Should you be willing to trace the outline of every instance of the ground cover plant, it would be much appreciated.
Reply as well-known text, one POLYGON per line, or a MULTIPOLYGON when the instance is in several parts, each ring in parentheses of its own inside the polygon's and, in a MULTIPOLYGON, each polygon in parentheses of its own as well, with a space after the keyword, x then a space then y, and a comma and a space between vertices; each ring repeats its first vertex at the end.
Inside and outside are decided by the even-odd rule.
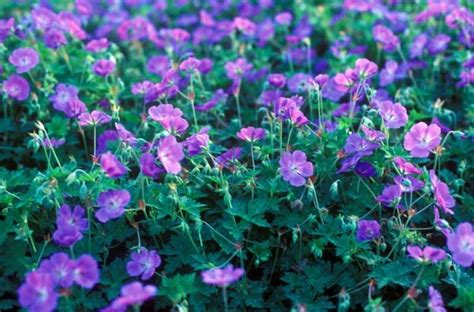
POLYGON ((5 1, 0 2, 0 165, 0 311, 42 311, 474 311, 474 200, 473 196, 474 160, 474 4, 467 0, 363 0, 235 1, 141 0, 5 1))

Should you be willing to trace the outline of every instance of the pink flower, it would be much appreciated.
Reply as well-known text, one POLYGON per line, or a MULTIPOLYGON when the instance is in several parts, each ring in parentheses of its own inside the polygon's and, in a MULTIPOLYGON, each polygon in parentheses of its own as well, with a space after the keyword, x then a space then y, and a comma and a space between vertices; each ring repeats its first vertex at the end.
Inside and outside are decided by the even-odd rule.
POLYGON ((408 117, 406 109, 401 104, 397 103, 394 104, 390 101, 383 101, 380 105, 378 110, 384 122, 385 127, 392 129, 397 129, 404 126, 408 122, 408 117))
POLYGON ((127 168, 119 161, 115 155, 113 155, 110 151, 106 153, 105 153, 101 156, 100 163, 101 166, 104 171, 108 177, 113 178, 118 178, 126 174, 127 172, 127 168))
POLYGON ((431 181, 433 187, 434 195, 436 202, 436 206, 442 209, 446 213, 450 214, 454 214, 452 208, 456 205, 454 198, 450 195, 448 186, 437 177, 434 170, 430 170, 429 173, 431 181))
POLYGON ((435 124, 428 125, 424 122, 420 122, 414 125, 413 125, 409 132, 405 135, 404 140, 404 148, 410 152, 411 157, 427 157, 431 151, 435 149, 441 142, 441 131, 440 127, 435 124))
POLYGON ((446 253, 445 251, 441 249, 428 246, 423 249, 417 246, 410 245, 407 248, 408 253, 411 257, 420 262, 429 262, 436 263, 446 258, 446 253))
POLYGON ((264 139, 266 135, 266 134, 265 130, 261 128, 247 127, 248 128, 243 128, 237 133, 237 137, 244 141, 253 142, 264 139))
POLYGON ((86 112, 78 116, 78 121, 79 125, 84 126, 93 125, 95 126, 110 122, 111 121, 111 117, 107 114, 101 111, 95 110, 90 113, 86 112))
POLYGON ((177 174, 181 171, 181 167, 180 162, 184 157, 183 149, 181 143, 178 143, 175 137, 170 135, 161 140, 158 149, 158 157, 162 163, 165 169, 168 173, 177 174))

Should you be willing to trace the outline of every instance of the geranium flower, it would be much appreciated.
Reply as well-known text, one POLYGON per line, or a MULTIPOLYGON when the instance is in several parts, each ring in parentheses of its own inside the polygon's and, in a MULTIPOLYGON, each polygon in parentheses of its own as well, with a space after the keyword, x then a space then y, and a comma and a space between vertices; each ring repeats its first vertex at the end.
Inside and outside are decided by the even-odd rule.
POLYGON ((55 242, 62 246, 71 246, 78 241, 82 239, 83 235, 82 233, 88 229, 88 219, 84 218, 85 214, 85 210, 79 205, 75 206, 72 212, 70 205, 63 205, 59 208, 56 221, 57 225, 57 230, 53 234, 53 238, 55 242))
POLYGON ((424 247, 423 249, 417 246, 409 245, 411 246, 407 246, 407 249, 409 256, 420 262, 427 262, 436 263, 445 259, 446 255, 445 251, 441 249, 428 246, 424 247))
POLYGON ((286 83, 286 77, 282 74, 272 74, 268 76, 268 79, 267 79, 270 84, 271 85, 277 88, 282 88, 286 83))
POLYGON ((63 84, 57 84, 55 90, 55 94, 49 98, 53 103, 53 108, 64 113, 67 117, 72 118, 78 116, 87 110, 86 105, 79 99, 78 94, 78 89, 74 86, 63 84))
POLYGON ((74 261, 74 270, 73 272, 74 282, 84 288, 90 289, 94 287, 98 282, 100 277, 99 272, 97 261, 93 257, 89 255, 83 255, 74 261))
POLYGON ((394 178, 394 182, 399 186, 403 193, 404 192, 414 192, 419 190, 423 188, 424 186, 424 182, 415 178, 411 176, 397 176, 394 178))
POLYGON ((442 209, 444 213, 454 214, 452 209, 456 204, 455 200, 451 195, 448 188, 447 184, 441 181, 436 175, 434 170, 430 170, 429 173, 431 182, 433 189, 434 195, 436 202, 436 206, 442 209))
POLYGON ((383 49, 387 52, 392 52, 396 50, 396 49, 399 45, 399 38, 388 28, 384 26, 379 24, 374 27, 372 33, 375 40, 376 41, 382 45, 383 49))
POLYGON ((221 287, 226 287, 234 283, 240 279, 244 274, 244 270, 241 268, 235 268, 230 264, 223 268, 216 268, 204 271, 200 274, 204 283, 221 287))
POLYGON ((133 282, 122 286, 120 294, 118 298, 114 300, 110 306, 106 308, 101 310, 101 312, 109 312, 126 311, 128 306, 137 306, 143 304, 143 302, 151 298, 156 295, 157 291, 156 287, 152 285, 143 286, 140 282, 133 282))
POLYGON ((153 250, 148 251, 146 248, 142 247, 138 251, 131 253, 131 260, 127 264, 127 271, 130 276, 141 276, 141 280, 147 280, 151 278, 155 272, 155 269, 161 265, 161 259, 157 252, 153 250))
POLYGON ((378 109, 379 113, 383 119, 385 127, 392 129, 397 129, 401 127, 405 126, 408 120, 408 115, 406 109, 401 104, 397 103, 394 104, 390 101, 383 101, 380 105, 378 109))
POLYGON ((23 100, 27 99, 30 93, 30 87, 27 80, 20 76, 15 74, 13 74, 3 83, 3 87, 8 96, 19 101, 23 101, 23 100))
POLYGON ((380 237, 381 235, 381 231, 380 226, 378 222, 374 220, 359 220, 357 228, 356 239, 360 242, 373 240, 380 237))
POLYGON ((456 229, 453 233, 447 235, 447 247, 451 252, 453 256, 453 260, 458 264, 464 267, 468 268, 472 266, 474 262, 474 233, 472 224, 465 222, 458 225, 456 229))
POLYGON ((236 81, 240 81, 253 67, 253 65, 248 63, 246 59, 242 58, 240 58, 232 62, 227 62, 224 67, 225 67, 226 73, 228 77, 232 80, 236 81))
POLYGON ((157 159, 150 153, 145 153, 140 157, 140 161, 139 161, 141 172, 145 175, 153 178, 157 178, 159 174, 163 172, 164 170, 156 165, 155 160, 157 159))
POLYGON ((88 42, 85 48, 86 50, 91 52, 96 53, 104 52, 109 46, 109 42, 107 38, 101 38, 99 39, 95 39, 88 42))
POLYGON ((401 187, 397 184, 393 185, 391 185, 387 186, 383 189, 382 194, 377 197, 377 201, 388 207, 396 207, 400 201, 402 195, 402 191, 401 187))
POLYGON ((59 252, 54 254, 49 258, 42 261, 38 271, 46 274, 50 274, 52 277, 55 285, 67 288, 71 287, 74 281, 74 277, 73 273, 74 269, 74 261, 71 260, 67 254, 62 252, 59 252))
POLYGON ((431 312, 447 312, 446 308, 445 310, 443 299, 440 293, 433 286, 429 286, 429 299, 428 306, 431 312))
POLYGON ((266 134, 265 129, 261 128, 247 127, 248 128, 243 128, 237 133, 237 137, 242 140, 249 142, 253 142, 261 140, 265 138, 266 134))
POLYGON ((169 173, 176 174, 180 173, 182 168, 181 167, 180 162, 184 157, 183 148, 181 143, 178 143, 175 137, 169 134, 168 136, 160 140, 157 154, 166 171, 169 173))
POLYGON ((306 178, 312 176, 314 171, 312 163, 308 161, 305 153, 298 150, 292 153, 290 152, 284 152, 279 162, 280 166, 280 170, 282 175, 283 180, 287 181, 292 185, 298 187, 304 185, 306 182, 306 178))
POLYGON ((10 63, 16 67, 16 72, 19 74, 28 72, 37 66, 39 62, 39 56, 35 49, 31 48, 19 48, 14 50, 8 59, 10 63))
POLYGON ((101 111, 95 110, 90 113, 87 112, 82 114, 78 116, 78 121, 79 125, 84 126, 96 126, 101 125, 107 123, 111 121, 111 116, 101 111))
POLYGON ((402 157, 398 156, 397 156, 393 158, 393 161, 394 163, 401 172, 401 173, 406 175, 409 174, 421 174, 422 172, 421 170, 411 163, 407 161, 402 157))
POLYGON ((405 135, 403 144, 405 149, 410 152, 411 157, 427 157, 431 151, 435 149, 441 142, 441 131, 440 127, 435 124, 428 125, 424 122, 420 122, 414 125, 413 125, 409 132, 405 135))
POLYGON ((99 76, 105 77, 111 74, 115 69, 116 65, 115 61, 111 60, 104 59, 100 59, 93 64, 92 69, 95 74, 99 76))
POLYGON ((97 205, 100 209, 96 211, 95 216, 100 222, 105 223, 111 219, 115 219, 120 217, 124 212, 126 207, 129 203, 131 199, 130 193, 126 190, 108 190, 100 193, 97 199, 97 205))
POLYGON ((21 306, 31 311, 36 311, 49 312, 55 310, 57 305, 58 295, 54 289, 55 285, 53 278, 50 274, 36 271, 27 274, 25 282, 18 290, 19 302, 21 306))
POLYGON ((199 131, 199 132, 190 136, 186 140, 183 144, 187 149, 189 155, 192 156, 199 154, 203 148, 207 147, 209 144, 209 136, 208 134, 209 128, 204 128, 200 130, 199 131))
POLYGON ((105 173, 109 178, 119 178, 126 174, 127 173, 127 169, 118 159, 118 158, 109 151, 101 155, 100 159, 100 163, 101 167, 105 173))

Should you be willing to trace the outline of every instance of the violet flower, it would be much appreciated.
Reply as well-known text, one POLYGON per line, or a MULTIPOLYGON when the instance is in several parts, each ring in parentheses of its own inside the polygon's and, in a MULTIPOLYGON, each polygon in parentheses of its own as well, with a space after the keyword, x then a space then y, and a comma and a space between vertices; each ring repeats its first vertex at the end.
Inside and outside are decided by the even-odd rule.
POLYGON ((473 229, 472 224, 468 222, 464 222, 459 224, 454 232, 447 235, 447 247, 451 252, 453 256, 453 260, 458 264, 464 267, 468 268, 472 266, 474 262, 474 233, 473 229))
POLYGON ((146 67, 148 72, 161 76, 164 76, 167 71, 171 68, 171 63, 170 59, 166 56, 154 56, 150 58, 149 58, 147 62, 147 66, 146 67))
POLYGON ((55 50, 67 44, 67 39, 63 31, 59 29, 54 27, 55 28, 49 28, 45 33, 43 38, 44 42, 47 47, 55 50))
POLYGON ((268 76, 268 81, 270 84, 271 85, 277 88, 283 88, 286 83, 286 77, 282 74, 272 74, 268 76))
POLYGON ((98 282, 100 277, 99 272, 97 261, 91 256, 86 254, 87 255, 83 255, 74 261, 74 270, 73 272, 74 282, 84 288, 89 289, 93 288, 98 282))
POLYGON ((216 161, 219 166, 229 168, 231 164, 232 164, 238 160, 241 156, 242 152, 242 148, 238 147, 234 148, 232 148, 223 153, 216 158, 216 161))
POLYGON ((85 48, 86 48, 86 50, 91 52, 96 53, 104 52, 109 46, 109 42, 107 38, 102 38, 98 39, 95 39, 88 42, 85 48))
POLYGON ((79 125, 84 126, 96 126, 101 125, 107 123, 111 121, 111 116, 101 111, 95 110, 90 113, 87 112, 82 114, 78 116, 78 121, 79 125))
POLYGON ((430 312, 447 312, 446 308, 445 310, 443 299, 440 293, 433 286, 429 286, 429 299, 428 306, 430 310, 430 312))
POLYGON ((381 235, 381 231, 380 226, 378 222, 374 220, 361 220, 358 222, 357 229, 356 238, 359 242, 370 241, 380 237, 381 235))
POLYGON ((96 211, 95 216, 100 222, 105 223, 111 219, 115 219, 121 217, 125 211, 125 208, 129 203, 131 199, 130 193, 126 190, 110 190, 101 192, 97 198, 97 205, 100 209, 96 211))
POLYGON ((423 188, 425 183, 411 176, 397 176, 394 178, 394 182, 398 185, 399 185, 402 192, 414 192, 419 190, 423 188))
POLYGON ((447 184, 441 181, 436 175, 434 170, 430 170, 429 173, 432 186, 436 203, 435 202, 436 206, 442 209, 444 213, 454 214, 452 209, 456 204, 455 200, 450 193, 447 184))
POLYGON ((209 128, 203 128, 196 133, 187 138, 185 142, 183 144, 187 149, 188 153, 190 156, 194 156, 198 154, 202 151, 202 149, 207 147, 209 144, 209 136, 208 134, 209 128))
POLYGON ((115 69, 116 65, 115 61, 111 60, 104 59, 100 59, 93 64, 92 69, 96 75, 100 76, 105 77, 111 74, 115 69))
POLYGON ((377 197, 377 201, 381 203, 383 205, 387 207, 391 207, 393 208, 397 207, 399 202, 400 202, 402 194, 402 190, 400 186, 398 184, 394 185, 391 185, 387 186, 383 189, 382 194, 377 197))
POLYGON ((150 279, 155 273, 155 269, 159 267, 161 263, 161 259, 157 252, 153 250, 148 251, 146 248, 142 247, 138 251, 131 253, 131 260, 127 264, 127 271, 130 276, 140 276, 143 281, 150 279))
POLYGON ((19 101, 23 101, 23 100, 27 99, 30 93, 30 87, 27 80, 20 76, 15 74, 12 74, 5 82, 4 80, 3 86, 4 90, 8 96, 19 101))
POLYGON ((157 154, 166 171, 166 172, 174 174, 180 173, 182 168, 179 162, 184 158, 183 147, 181 143, 177 142, 176 138, 172 135, 168 135, 168 136, 160 140, 157 154))
POLYGON ((439 34, 430 40, 427 46, 428 51, 431 55, 435 55, 444 52, 447 48, 451 40, 451 37, 445 34, 439 34))
POLYGON ((429 39, 427 35, 422 33, 418 35, 414 38, 409 50, 410 56, 411 59, 418 58, 422 56, 423 52, 424 49, 427 44, 429 39))
POLYGON ((226 287, 234 283, 240 279, 244 274, 244 270, 241 268, 235 268, 230 264, 223 268, 216 268, 208 270, 201 272, 202 279, 205 284, 214 285, 220 287, 226 287))
POLYGON ((77 116, 86 111, 87 109, 86 105, 79 99, 78 94, 78 89, 74 86, 63 84, 57 84, 55 90, 55 94, 49 98, 53 103, 53 108, 64 113, 67 117, 72 118, 77 116))
POLYGON ((224 67, 227 75, 229 79, 236 81, 240 81, 253 67, 253 65, 247 62, 247 60, 243 58, 240 58, 232 62, 227 62, 224 67))
POLYGON ((52 276, 55 286, 59 285, 61 287, 68 288, 72 286, 74 281, 74 276, 73 272, 75 267, 74 263, 67 254, 62 252, 59 252, 54 254, 49 258, 42 261, 38 271, 42 273, 48 274, 52 276))
POLYGON ((53 234, 53 238, 55 242, 62 246, 71 246, 78 241, 82 239, 83 235, 82 233, 88 229, 88 219, 84 218, 85 214, 85 210, 80 206, 76 205, 72 211, 70 205, 63 205, 59 208, 56 221, 57 225, 57 230, 53 234))
POLYGON ((394 163, 401 172, 401 173, 406 175, 409 174, 420 174, 423 172, 411 163, 407 161, 403 158, 399 156, 397 156, 393 158, 393 161, 394 163))
POLYGON ((375 167, 371 164, 367 162, 365 162, 359 161, 355 166, 355 168, 354 169, 357 174, 364 177, 372 177, 376 175, 376 171, 375 167))
POLYGON ((128 169, 118 160, 118 158, 109 151, 101 155, 100 160, 100 164, 102 169, 109 178, 119 178, 125 175, 126 174, 128 169))
POLYGON ((266 135, 266 133, 265 129, 261 128, 247 127, 248 128, 243 128, 237 133, 237 137, 242 140, 253 143, 254 142, 264 139, 266 135))
POLYGON ((36 311, 49 312, 55 310, 57 305, 58 295, 54 288, 55 284, 52 275, 38 271, 34 271, 27 274, 25 282, 22 285, 18 290, 19 302, 21 306, 31 311, 36 311))
POLYGON ((19 74, 28 72, 37 66, 39 62, 39 56, 35 49, 31 48, 19 48, 14 50, 8 59, 10 63, 16 67, 16 72, 19 74))
POLYGON ((173 105, 169 104, 161 104, 157 106, 152 106, 148 109, 148 113, 151 119, 161 123, 162 122, 168 118, 173 117, 180 117, 184 114, 183 113, 179 108, 175 108, 173 105))
POLYGON ((403 144, 405 149, 410 152, 411 157, 427 157, 431 151, 433 151, 441 142, 441 131, 440 127, 435 124, 428 125, 424 122, 419 122, 412 126, 408 133, 405 135, 403 144))
POLYGON ((153 178, 157 178, 164 170, 158 166, 155 162, 156 158, 150 153, 144 153, 140 158, 139 164, 140 166, 141 172, 146 176, 152 177, 153 178))
POLYGON ((7 19, 9 20, 0 19, 0 43, 3 43, 5 40, 14 29, 14 27, 15 21, 13 17, 11 18, 7 19))
POLYGON ((103 312, 122 312, 127 310, 127 307, 140 305, 147 300, 151 298, 157 294, 157 288, 152 285, 143 286, 140 282, 133 282, 122 286, 120 296, 114 300, 110 306, 100 311, 103 312))
POLYGON ((383 49, 387 52, 392 52, 396 50, 400 43, 398 37, 395 35, 393 33, 390 29, 382 25, 376 25, 373 29, 373 36, 375 40, 376 41, 382 45, 383 49))
POLYGON ((392 129, 397 129, 401 127, 405 126, 408 120, 408 115, 406 109, 401 104, 397 103, 394 104, 390 101, 383 101, 380 105, 378 110, 384 122, 385 127, 392 129))
POLYGON ((427 246, 423 249, 417 246, 412 245, 408 245, 407 248, 408 254, 417 261, 424 263, 436 263, 441 261, 445 259, 446 258, 446 254, 444 250, 438 248, 427 246))
POLYGON ((370 61, 370 60, 363 58, 356 60, 354 69, 352 73, 352 76, 353 80, 367 80, 374 76, 377 72, 378 71, 378 67, 375 63, 370 61))
POLYGON ((292 153, 290 152, 284 152, 279 162, 281 174, 283 179, 288 182, 293 186, 298 187, 303 186, 306 182, 306 178, 312 176, 314 172, 313 165, 312 163, 308 161, 305 153, 298 150, 292 153))

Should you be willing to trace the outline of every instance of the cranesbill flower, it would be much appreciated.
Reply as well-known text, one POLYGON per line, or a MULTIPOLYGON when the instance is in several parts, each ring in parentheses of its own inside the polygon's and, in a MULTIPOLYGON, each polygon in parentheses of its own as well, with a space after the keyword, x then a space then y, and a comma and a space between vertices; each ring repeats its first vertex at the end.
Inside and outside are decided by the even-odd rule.
POLYGON ((382 45, 383 49, 387 52, 392 52, 396 50, 396 49, 399 45, 399 38, 388 28, 382 25, 376 25, 373 29, 373 34, 375 41, 376 41, 382 45))
POLYGON ((451 40, 451 37, 445 34, 439 34, 433 38, 429 41, 427 47, 428 51, 431 55, 435 55, 440 53, 446 50, 451 40))
POLYGON ((19 48, 15 49, 9 57, 9 62, 16 67, 17 74, 24 73, 28 72, 39 64, 39 56, 35 49, 31 48, 19 48))
POLYGON ((283 13, 278 13, 275 17, 275 21, 277 24, 286 26, 290 25, 293 19, 293 17, 291 13, 287 12, 281 12, 283 13))
POLYGON ((398 185, 399 185, 403 193, 404 192, 414 192, 419 190, 423 188, 424 186, 424 182, 415 178, 412 176, 397 176, 394 178, 394 182, 398 185))
POLYGON ((208 134, 209 128, 204 128, 200 130, 199 131, 199 132, 190 136, 186 140, 183 144, 187 149, 189 155, 192 156, 199 154, 203 148, 207 147, 209 144, 209 136, 208 134))
POLYGON ((297 73, 289 78, 287 82, 287 86, 290 91, 294 93, 302 93, 307 91, 309 86, 309 81, 312 77, 304 73, 297 73))
POLYGON ((364 177, 372 177, 376 175, 376 171, 375 167, 371 164, 367 162, 365 162, 359 161, 355 166, 355 168, 354 169, 357 174, 364 177))
POLYGON ((380 131, 374 130, 364 125, 362 125, 361 128, 364 133, 366 139, 371 142, 376 143, 383 141, 386 137, 384 133, 380 131))
POLYGON ((447 235, 447 245, 453 256, 453 260, 458 264, 464 267, 472 267, 474 260, 474 232, 471 223, 465 222, 458 225, 456 229, 453 233, 447 235))
POLYGON ((162 104, 157 106, 153 106, 148 109, 148 113, 151 118, 152 119, 158 122, 161 122, 166 119, 172 117, 180 117, 184 114, 183 113, 179 108, 175 108, 173 105, 169 104, 162 104))
POLYGON ((190 57, 180 63, 179 68, 180 70, 185 72, 190 73, 196 72, 199 68, 201 64, 201 61, 198 59, 194 57, 190 57))
POLYGON ((387 207, 396 207, 400 201, 401 199, 402 191, 401 187, 397 184, 395 185, 391 185, 387 186, 383 189, 382 194, 377 197, 377 201, 387 207))
POLYGON ((18 290, 19 302, 22 307, 26 308, 30 311, 38 311, 47 312, 52 311, 56 308, 57 304, 58 295, 54 289, 55 285, 53 278, 50 274, 37 271, 27 274, 25 282, 18 290))
POLYGON ((169 117, 164 119, 160 122, 161 125, 168 133, 173 134, 183 134, 189 126, 188 121, 181 117, 169 117))
POLYGON ((409 255, 416 260, 420 262, 428 263, 430 262, 432 263, 436 263, 445 259, 446 257, 446 252, 443 250, 438 248, 427 246, 423 249, 417 246, 411 245, 406 247, 409 255))
POLYGON ((399 156, 397 156, 393 158, 393 161, 394 163, 401 172, 401 173, 406 175, 409 174, 421 174, 422 172, 421 170, 411 163, 407 161, 403 158, 399 156))
POLYGON ((378 222, 374 220, 359 220, 357 228, 356 239, 360 242, 373 240, 380 237, 381 235, 381 230, 380 226, 378 222))
POLYGON ((246 18, 240 17, 235 17, 232 24, 232 28, 241 32, 245 35, 248 36, 253 36, 255 33, 257 28, 255 23, 246 18))
POLYGON ((248 128, 243 128, 237 133, 237 137, 244 141, 253 142, 261 140, 265 138, 266 134, 265 129, 261 128, 247 127, 248 128))
POLYGON ((234 283, 240 279, 244 274, 244 270, 241 268, 235 268, 230 264, 223 268, 216 268, 208 270, 201 272, 201 277, 204 283, 211 285, 214 285, 220 287, 226 287, 234 283))
POLYGON ((277 88, 282 88, 286 83, 286 77, 282 74, 272 74, 268 76, 268 82, 273 86, 277 88))
POLYGON ((4 82, 4 90, 7 94, 10 97, 19 101, 23 101, 23 100, 27 99, 30 93, 30 87, 27 81, 27 80, 20 76, 15 74, 13 74, 5 81, 4 82))
POLYGON ((352 73, 352 77, 350 77, 354 80, 365 80, 369 79, 374 76, 377 72, 378 71, 378 67, 375 63, 370 61, 370 60, 363 58, 356 60, 354 69, 352 73))
POLYGON ((353 69, 349 68, 343 73, 339 73, 335 75, 334 80, 334 85, 337 90, 338 91, 344 93, 351 89, 354 85, 355 83, 353 79, 351 78, 355 75, 353 75, 353 69))
POLYGON ((39 6, 31 11, 31 15, 34 26, 38 29, 43 31, 51 27, 55 24, 57 23, 58 19, 57 15, 52 11, 48 9, 43 6, 39 6))
POLYGON ((168 173, 177 174, 181 172, 181 168, 180 161, 184 158, 183 147, 181 143, 177 142, 176 138, 172 135, 168 135, 168 136, 160 140, 157 153, 158 157, 163 165, 165 169, 168 173))
POLYGON ((232 80, 236 81, 240 81, 253 67, 253 65, 247 62, 247 60, 243 58, 240 58, 232 62, 230 62, 230 61, 225 64, 225 68, 227 76, 232 80))
POLYGON ((119 178, 127 173, 127 168, 119 161, 115 155, 114 155, 109 151, 101 155, 100 159, 100 163, 101 167, 105 173, 109 178, 119 178))
POLYGON ((51 275, 53 279, 55 285, 67 288, 71 287, 74 281, 74 277, 73 273, 74 269, 74 261, 71 260, 67 254, 62 252, 59 252, 54 254, 48 259, 42 261, 38 271, 40 272, 51 275))
POLYGON ((345 144, 344 149, 345 154, 353 155, 366 156, 372 155, 373 151, 378 148, 378 144, 374 143, 371 142, 363 138, 358 134, 356 133, 352 133, 347 139, 345 144))
POLYGON ((100 193, 96 201, 97 205, 100 209, 96 211, 95 216, 100 222, 105 223, 111 219, 115 219, 120 217, 124 212, 126 207, 129 203, 131 199, 130 193, 126 190, 109 190, 100 193))
POLYGON ((161 76, 164 76, 167 71, 171 68, 171 63, 170 59, 166 56, 162 55, 164 56, 153 56, 148 59, 147 63, 147 67, 146 67, 148 72, 161 76))
POLYGON ((86 46, 86 50, 95 53, 97 53, 105 51, 109 46, 109 42, 107 38, 101 38, 99 39, 95 39, 90 41, 86 46))
POLYGON ((414 38, 409 50, 411 60, 412 59, 417 58, 422 56, 424 48, 428 42, 429 37, 425 34, 423 33, 418 35, 414 38))
POLYGON ((282 176, 283 180, 287 181, 292 185, 298 187, 304 185, 306 182, 306 178, 312 176, 314 172, 313 165, 312 163, 308 161, 305 153, 298 150, 292 153, 288 152, 283 153, 282 157, 279 162, 282 176))
POLYGON ((397 129, 404 126, 408 120, 408 115, 406 109, 401 104, 397 103, 394 104, 390 101, 383 101, 380 105, 378 110, 384 122, 385 127, 392 129, 397 129))
POLYGON ((44 38, 43 38, 45 45, 49 48, 54 49, 58 49, 58 48, 67 44, 67 39, 63 31, 55 27, 50 28, 45 31, 44 38))
POLYGON ((142 247, 138 251, 131 253, 131 260, 127 264, 127 271, 130 276, 141 276, 141 280, 147 280, 151 278, 155 272, 156 268, 160 266, 161 262, 161 258, 155 250, 148 251, 146 248, 142 247))
POLYGON ((433 189, 436 202, 436 206, 442 209, 444 213, 454 214, 452 209, 456 204, 455 200, 450 193, 447 184, 441 181, 436 175, 434 170, 430 170, 429 173, 431 182, 433 189))
POLYGON ((74 270, 73 272, 74 282, 84 288, 90 289, 94 287, 98 283, 99 279, 99 271, 97 262, 92 256, 88 255, 83 255, 77 259, 74 263, 74 270))
POLYGON ((409 132, 405 135, 403 144, 405 149, 410 152, 411 157, 427 157, 431 151, 435 149, 441 142, 441 131, 440 127, 434 124, 428 126, 425 122, 420 122, 414 125, 413 125, 409 132))
POLYGON ((428 306, 430 310, 430 312, 447 312, 446 308, 445 310, 443 299, 440 293, 433 286, 429 286, 429 299, 428 306))
POLYGON ((150 153, 144 153, 140 158, 139 164, 140 166, 141 172, 145 175, 153 178, 157 178, 159 174, 163 172, 164 170, 158 166, 155 162, 156 158, 150 153))
POLYGON ((62 246, 70 246, 82 239, 83 235, 82 233, 88 229, 88 221, 86 217, 84 219, 85 211, 82 207, 78 205, 74 207, 73 211, 69 205, 63 205, 59 208, 56 221, 57 225, 57 230, 53 234, 53 238, 55 242, 62 246))
POLYGON ((313 78, 308 79, 308 83, 309 87, 319 91, 322 91, 322 89, 326 84, 329 80, 329 76, 325 74, 319 74, 313 78))
POLYGON ((8 20, 0 19, 0 43, 3 43, 5 39, 9 36, 10 33, 14 28, 15 21, 14 18, 9 18, 8 20))
POLYGON ((57 84, 55 90, 55 94, 49 98, 53 103, 53 108, 64 113, 67 117, 72 118, 77 116, 86 111, 87 109, 86 105, 79 99, 78 94, 78 89, 74 86, 63 84, 57 84))
POLYGON ((398 63, 392 60, 388 60, 385 64, 385 67, 381 70, 380 75, 380 86, 383 87, 389 85, 394 82, 397 70, 398 70, 398 63))
POLYGON ((126 311, 128 306, 134 306, 143 304, 143 302, 151 298, 156 295, 157 291, 156 287, 152 285, 143 286, 140 282, 134 282, 122 286, 120 296, 112 302, 112 304, 107 308, 102 310, 101 312, 109 312, 126 311))
POLYGON ((93 64, 92 69, 96 75, 100 76, 105 77, 111 74, 115 69, 116 65, 115 61, 111 60, 104 59, 100 59, 93 64))
POLYGON ((84 126, 96 126, 101 125, 107 123, 111 121, 111 116, 101 111, 95 110, 90 113, 87 112, 82 114, 78 116, 78 121, 79 125, 84 126))
POLYGON ((55 242, 59 245, 63 246, 68 247, 72 246, 74 243, 82 239, 83 236, 81 232, 77 227, 71 226, 66 226, 62 227, 58 227, 58 228, 53 234, 53 238, 55 242))
POLYGON ((223 167, 227 167, 236 161, 241 157, 242 152, 242 148, 238 147, 234 148, 232 148, 223 153, 216 158, 216 160, 217 164, 223 167))
POLYGON ((131 146, 133 146, 136 144, 137 140, 134 134, 126 129, 123 125, 119 123, 115 123, 115 127, 117 132, 118 138, 123 142, 131 146))

